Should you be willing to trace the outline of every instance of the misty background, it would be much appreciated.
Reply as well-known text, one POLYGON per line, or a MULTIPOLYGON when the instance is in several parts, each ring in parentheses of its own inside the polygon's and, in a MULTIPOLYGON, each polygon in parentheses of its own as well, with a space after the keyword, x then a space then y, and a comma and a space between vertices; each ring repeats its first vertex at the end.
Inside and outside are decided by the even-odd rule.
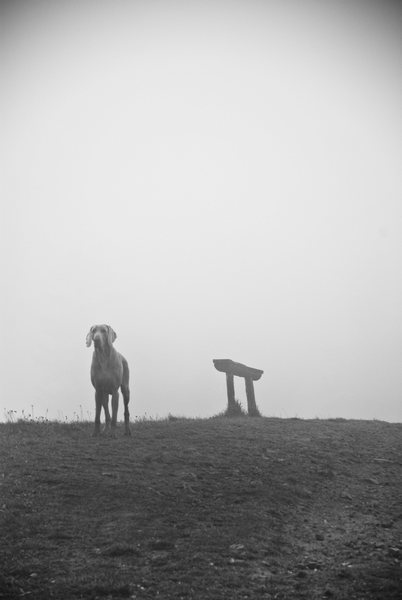
MULTIPOLYGON (((265 416, 402 420, 402 154, 401 11, 392 2, 185 1, 134 0, 130 2, 2 2, 0 12, 1 203, 2 331, 0 420, 11 410, 51 418, 94 418, 94 393, 89 377, 92 350, 85 347, 85 338, 92 324, 109 323, 117 333, 116 348, 127 357, 131 370, 131 416, 211 416, 226 408, 226 377, 213 368, 212 358, 230 358, 265 371, 255 388, 258 407, 265 416)), ((236 397, 245 405, 244 381, 235 378, 236 397)))

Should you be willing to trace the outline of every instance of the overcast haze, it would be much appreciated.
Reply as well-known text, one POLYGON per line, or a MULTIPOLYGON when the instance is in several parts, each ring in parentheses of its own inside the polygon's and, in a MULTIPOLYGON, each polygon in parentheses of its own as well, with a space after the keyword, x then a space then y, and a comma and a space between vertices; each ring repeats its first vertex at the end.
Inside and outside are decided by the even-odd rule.
MULTIPOLYGON (((92 350, 85 347, 85 338, 92 324, 107 323, 117 332, 116 348, 128 358, 132 376, 131 416, 210 416, 226 408, 226 378, 213 368, 212 358, 230 358, 265 371, 255 386, 257 404, 264 416, 337 417, 402 421, 402 241, 401 12, 389 2, 136 1, 128 2, 2 2, 0 11, 1 89, 2 304, 3 332, 0 419, 10 410, 52 418, 94 417, 94 394, 89 375, 92 350)), ((235 378, 236 396, 245 403, 244 382, 235 378)))

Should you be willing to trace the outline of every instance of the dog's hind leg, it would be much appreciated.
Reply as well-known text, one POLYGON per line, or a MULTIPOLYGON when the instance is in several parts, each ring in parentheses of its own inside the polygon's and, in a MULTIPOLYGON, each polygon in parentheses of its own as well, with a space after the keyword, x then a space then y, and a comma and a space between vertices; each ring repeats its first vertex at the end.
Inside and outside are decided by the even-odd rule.
POLYGON ((128 406, 130 398, 130 391, 128 386, 122 385, 121 388, 123 397, 124 405, 124 413, 125 431, 125 435, 131 435, 131 432, 129 424, 129 418, 130 416, 128 406))
POLYGON ((121 388, 123 397, 124 405, 124 413, 125 431, 125 435, 129 436, 131 433, 129 423, 129 411, 128 407, 130 399, 129 378, 129 369, 127 361, 122 356, 123 372, 123 378, 121 388))

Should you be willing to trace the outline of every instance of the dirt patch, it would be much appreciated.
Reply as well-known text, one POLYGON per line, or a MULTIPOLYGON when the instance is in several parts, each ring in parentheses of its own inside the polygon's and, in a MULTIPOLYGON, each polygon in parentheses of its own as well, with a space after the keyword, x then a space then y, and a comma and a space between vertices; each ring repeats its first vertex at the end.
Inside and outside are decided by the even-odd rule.
POLYGON ((132 438, 118 437, 91 438, 92 425, 61 425, 53 423, 0 424, 1 469, 0 474, 1 565, 0 598, 63 598, 210 599, 317 599, 321 598, 375 600, 399 599, 402 594, 402 425, 379 422, 249 418, 204 420, 176 420, 134 424, 132 438))

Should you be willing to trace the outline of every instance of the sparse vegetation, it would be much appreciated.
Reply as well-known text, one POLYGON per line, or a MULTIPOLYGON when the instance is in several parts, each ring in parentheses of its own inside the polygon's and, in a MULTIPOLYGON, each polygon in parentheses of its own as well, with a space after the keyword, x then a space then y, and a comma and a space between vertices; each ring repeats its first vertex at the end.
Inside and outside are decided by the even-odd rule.
POLYGON ((227 406, 226 410, 218 416, 221 417, 221 416, 230 418, 237 417, 247 417, 248 415, 247 411, 244 409, 240 401, 236 399, 235 398, 234 402, 227 406))
POLYGON ((238 599, 290 600, 331 598, 337 600, 398 600, 401 596, 402 525, 401 494, 402 425, 371 421, 229 418, 201 420, 170 418, 159 421, 139 421, 133 425, 133 438, 124 438, 121 426, 116 437, 91 438, 93 424, 82 420, 68 424, 22 420, 0 424, 0 524, 3 539, 0 548, 0 599, 20 598, 65 600, 108 598, 213 600, 238 599))

